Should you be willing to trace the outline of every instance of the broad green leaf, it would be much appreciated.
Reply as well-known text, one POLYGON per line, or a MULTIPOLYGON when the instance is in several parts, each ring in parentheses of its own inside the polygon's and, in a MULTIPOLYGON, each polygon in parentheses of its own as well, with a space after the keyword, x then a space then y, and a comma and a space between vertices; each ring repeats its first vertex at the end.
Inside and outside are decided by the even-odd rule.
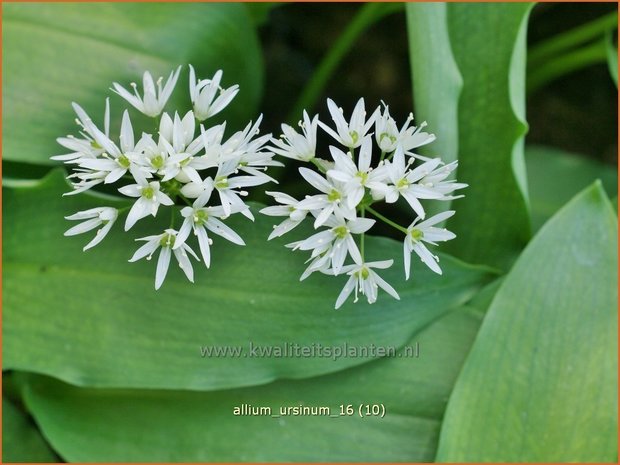
POLYGON ((447 163, 457 159, 459 134, 458 129, 458 101, 463 84, 463 80, 454 59, 448 31, 447 14, 448 5, 444 3, 409 3, 406 5, 408 26, 409 48, 416 115, 417 121, 427 120, 430 130, 438 135, 437 140, 428 146, 429 152, 442 157, 447 163))
POLYGON ((25 393, 25 400, 50 441, 66 460, 81 462, 151 461, 156 462, 240 461, 261 462, 284 461, 389 461, 428 462, 434 458, 442 414, 451 389, 480 323, 480 318, 461 307, 439 320, 409 341, 409 347, 419 346, 419 358, 406 357, 405 352, 330 375, 298 381, 280 381, 264 386, 212 392, 113 390, 78 388, 41 376, 31 378, 25 393), (341 406, 353 405, 355 415, 331 418, 327 416, 234 416, 234 408, 244 404, 259 407, 269 407, 274 415, 280 414, 280 407, 329 407, 331 414, 337 416, 341 406), (385 417, 358 417, 359 404, 384 404, 385 417))
MULTIPOLYGON (((427 121, 429 125, 429 130, 438 136, 435 142, 423 148, 422 152, 430 156, 441 156, 444 161, 451 162, 457 159, 459 134, 458 129, 458 102, 463 83, 462 77, 454 60, 448 32, 447 15, 448 4, 443 3, 406 3, 409 44, 409 49, 415 108, 415 117, 418 122, 427 121)), ((429 214, 448 209, 447 202, 429 202, 429 214)))
POLYGON ((2 403, 2 459, 3 463, 38 463, 43 462, 54 463, 58 462, 58 458, 50 448, 32 420, 14 404, 3 396, 2 403))
POLYGON ((436 132, 438 142, 444 138, 454 146, 442 146, 448 156, 457 147, 459 163, 457 179, 470 185, 462 191, 466 198, 455 201, 452 207, 458 212, 448 223, 448 228, 457 233, 457 238, 446 245, 446 250, 468 261, 507 268, 530 237, 523 155, 523 137, 526 131, 524 83, 525 69, 525 39, 528 14, 532 5, 528 3, 451 3, 444 5, 438 3, 430 5, 409 5, 409 11, 414 89, 418 111, 436 132), (462 78, 462 88, 457 106, 458 72, 462 78), (436 26, 435 32, 421 35, 430 24, 436 26), (446 125, 447 135, 441 134, 439 125, 446 125), (436 60, 445 63, 439 69, 432 64, 436 60), (434 57, 434 61, 425 63, 425 57, 434 57), (458 134, 458 144, 449 140, 458 134), (456 107, 458 113, 457 122, 454 117, 456 107), (424 40, 427 36, 432 38, 428 43, 424 40), (444 23, 447 16, 447 35, 444 23))
POLYGON ((448 462, 616 462, 617 455, 617 219, 600 185, 596 183, 573 199, 542 228, 510 271, 491 305, 451 396, 442 429, 437 460, 448 462))
POLYGON ((596 180, 600 179, 608 195, 616 195, 618 184, 616 169, 583 155, 579 155, 548 147, 536 146, 528 146, 525 151, 528 177, 528 188, 530 195, 532 223, 534 230, 538 229, 558 210, 575 195, 596 180))
POLYGON ((216 389, 265 383, 278 378, 301 378, 335 371, 366 362, 369 358, 303 358, 254 356, 249 344, 265 349, 286 344, 366 346, 370 344, 400 347, 411 335, 457 305, 466 302, 491 276, 487 269, 469 266, 447 256, 442 257, 443 276, 436 275, 416 261, 411 281, 405 283, 401 264, 402 244, 385 238, 368 238, 369 259, 394 257, 398 262, 383 275, 401 293, 399 302, 382 293, 378 305, 350 302, 336 312, 333 305, 347 277, 313 276, 299 283, 306 256, 283 247, 284 243, 311 235, 310 228, 299 228, 290 238, 269 242, 265 240, 272 228, 272 219, 256 213, 256 222, 231 218, 230 224, 248 243, 243 248, 215 238, 210 271, 197 262, 195 285, 190 284, 176 267, 172 267, 163 288, 154 292, 155 262, 126 263, 138 246, 133 239, 158 232, 169 226, 169 217, 140 222, 129 234, 121 232, 122 224, 116 226, 102 244, 85 254, 80 249, 89 239, 77 236, 68 239, 61 234, 69 226, 62 216, 96 206, 113 204, 111 200, 87 195, 60 197, 69 188, 58 170, 39 184, 5 189, 3 307, 3 367, 51 375, 74 384, 88 386, 193 389, 216 389), (246 356, 201 357, 201 346, 241 347, 246 356))
POLYGON ((610 31, 606 36, 606 49, 608 65, 611 76, 617 88, 618 82, 618 50, 616 45, 614 45, 613 39, 613 35, 610 31))
MULTIPOLYGON (((49 156, 64 152, 55 140, 59 136, 77 133, 71 102, 79 102, 99 124, 103 121, 104 98, 111 95, 112 129, 120 119, 121 109, 130 106, 109 90, 114 81, 127 86, 133 81, 141 82, 142 74, 146 69, 157 75, 167 75, 177 66, 192 63, 200 74, 206 76, 218 69, 224 70, 224 85, 239 83, 241 91, 225 115, 236 122, 252 117, 258 101, 262 84, 262 66, 257 37, 250 17, 244 5, 231 3, 159 3, 155 4, 139 3, 11 3, 3 7, 3 123, 4 127, 3 158, 9 160, 52 165, 49 156)), ((188 71, 186 67, 181 74, 170 108, 189 109, 188 71)))

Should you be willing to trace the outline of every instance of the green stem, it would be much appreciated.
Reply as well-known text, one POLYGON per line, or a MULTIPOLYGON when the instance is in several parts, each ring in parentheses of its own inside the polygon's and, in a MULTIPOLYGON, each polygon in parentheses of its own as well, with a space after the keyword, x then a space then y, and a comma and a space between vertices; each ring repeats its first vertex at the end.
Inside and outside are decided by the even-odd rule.
POLYGON ((533 66, 540 65, 544 62, 568 50, 594 39, 610 30, 617 28, 617 12, 614 12, 596 19, 590 22, 563 33, 557 35, 543 42, 532 47, 528 54, 528 66, 533 66))
POLYGON ((365 3, 357 13, 340 36, 326 54, 301 94, 289 115, 288 121, 296 121, 305 109, 310 111, 322 93, 328 81, 341 61, 353 46, 359 36, 370 26, 385 16, 402 9, 403 3, 365 3))
POLYGON ((193 206, 193 203, 183 195, 182 194, 178 194, 178 198, 179 196, 189 207, 193 206))
POLYGON ((569 52, 529 72, 527 82, 527 93, 531 94, 553 81, 567 74, 594 64, 607 61, 606 43, 603 39, 576 51, 569 52))
POLYGON ((326 172, 326 171, 320 163, 314 158, 313 157, 310 161, 318 168, 321 173, 325 174, 326 172))
POLYGON ((382 221, 400 231, 405 234, 408 234, 408 230, 405 228, 390 220, 376 211, 370 207, 366 207, 366 210, 382 221))
POLYGON ((173 207, 171 210, 171 214, 170 229, 174 229, 175 217, 175 211, 173 207))
MULTIPOLYGON (((364 262, 365 264, 365 233, 361 233, 360 244, 360 250, 363 264, 364 262)), ((364 218, 365 216, 365 208, 361 208, 361 217, 364 218)))

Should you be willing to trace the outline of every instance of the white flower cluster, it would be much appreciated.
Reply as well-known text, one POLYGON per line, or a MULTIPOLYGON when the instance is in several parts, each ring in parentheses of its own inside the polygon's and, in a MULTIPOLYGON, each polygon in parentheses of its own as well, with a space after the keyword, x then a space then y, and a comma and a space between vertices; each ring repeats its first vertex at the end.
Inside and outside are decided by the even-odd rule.
POLYGON ((222 221, 237 212, 254 221, 252 213, 242 199, 248 192, 242 189, 274 181, 265 172, 268 166, 281 165, 272 159, 274 154, 264 147, 272 137, 268 134, 258 137, 260 120, 225 139, 226 123, 205 128, 202 122, 223 110, 237 94, 238 86, 221 89, 222 71, 217 71, 212 79, 197 80, 190 64, 189 92, 193 109, 182 115, 162 112, 178 81, 181 66, 172 72, 162 87, 162 77, 155 82, 149 72, 144 72, 142 94, 135 83, 131 83, 133 94, 115 82, 113 90, 141 113, 156 120, 157 134, 144 132, 136 138, 128 110, 123 112, 118 143, 111 138, 109 98, 106 102, 103 132, 79 105, 72 103, 81 129, 79 137, 69 136, 57 139, 60 144, 71 152, 51 158, 65 162, 74 169, 69 177, 75 190, 64 195, 78 194, 101 184, 118 184, 118 193, 135 200, 132 206, 124 209, 102 207, 76 213, 66 219, 84 221, 65 232, 65 236, 79 234, 99 228, 93 240, 85 246, 84 251, 100 243, 121 214, 127 213, 124 228, 126 232, 143 218, 156 215, 169 206, 171 227, 159 234, 138 239, 147 242, 130 258, 131 263, 145 257, 150 258, 160 248, 155 281, 156 290, 163 284, 173 254, 188 279, 193 282, 193 269, 189 257, 200 260, 188 243, 191 233, 196 237, 204 265, 210 267, 210 232, 236 244, 244 245, 243 239, 222 221), (173 226, 180 213, 182 224, 177 230, 173 226), (188 205, 182 209, 172 208, 176 203, 188 205))
POLYGON ((302 166, 298 172, 318 192, 299 200, 281 192, 268 192, 279 205, 265 208, 260 212, 267 215, 287 217, 284 221, 275 227, 268 239, 281 236, 290 231, 307 218, 311 218, 316 233, 304 240, 291 243, 286 247, 310 252, 309 264, 301 277, 301 281, 314 272, 336 275, 347 274, 349 278, 336 301, 336 309, 355 291, 355 301, 359 292, 365 295, 369 303, 375 303, 379 287, 398 300, 398 293, 373 270, 390 268, 394 260, 371 262, 365 260, 364 236, 379 220, 393 227, 404 235, 404 265, 406 280, 410 274, 411 253, 415 252, 430 269, 440 274, 439 259, 425 245, 454 239, 455 235, 437 225, 453 215, 455 211, 446 211, 425 220, 426 213, 421 201, 428 199, 449 200, 459 198, 452 193, 467 186, 447 179, 457 166, 457 161, 446 164, 439 158, 427 158, 417 154, 414 150, 433 141, 435 136, 423 131, 425 124, 411 127, 412 114, 399 130, 387 107, 376 109, 368 118, 363 98, 358 101, 349 120, 344 117, 343 110, 328 98, 328 108, 334 123, 331 127, 304 112, 300 133, 288 125, 282 125, 282 138, 273 141, 272 151, 280 156, 313 164, 317 171, 302 166), (401 226, 375 209, 375 203, 395 204, 402 197, 417 216, 408 227, 401 226), (317 157, 317 134, 319 126, 341 146, 329 145, 331 161, 317 157), (354 263, 346 264, 348 256, 354 263))

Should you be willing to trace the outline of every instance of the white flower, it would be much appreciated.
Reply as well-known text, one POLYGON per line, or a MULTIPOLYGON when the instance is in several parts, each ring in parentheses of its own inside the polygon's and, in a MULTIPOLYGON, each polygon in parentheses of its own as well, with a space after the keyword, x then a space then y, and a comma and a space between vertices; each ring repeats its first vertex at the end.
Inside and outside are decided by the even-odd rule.
POLYGON ((428 123, 423 122, 417 127, 413 127, 414 131, 410 134, 403 136, 402 145, 406 154, 423 160, 427 160, 429 159, 411 151, 414 149, 426 145, 434 141, 436 138, 434 134, 429 133, 422 131, 428 123))
POLYGON ((351 234, 362 234, 371 228, 374 224, 376 220, 365 218, 356 218, 352 220, 345 220, 342 216, 333 215, 325 223, 330 229, 324 230, 315 234, 304 240, 293 244, 288 244, 295 250, 313 250, 311 258, 314 258, 324 253, 331 262, 334 274, 339 274, 346 259, 348 252, 355 261, 361 262, 362 260, 359 250, 351 234))
POLYGON ((301 209, 299 205, 301 203, 287 194, 276 192, 271 192, 267 191, 266 194, 271 195, 280 205, 267 207, 260 210, 260 213, 270 216, 284 216, 288 217, 283 222, 276 226, 268 238, 268 240, 281 236, 290 231, 300 224, 304 220, 308 213, 308 210, 301 209))
MULTIPOLYGON (((83 129, 82 134, 84 138, 75 148, 84 147, 86 143, 90 144, 94 151, 79 153, 75 156, 68 154, 62 157, 72 163, 81 164, 86 161, 96 160, 98 156, 104 153, 115 154, 120 154, 120 149, 108 138, 109 126, 109 107, 106 100, 105 133, 99 130, 85 111, 77 103, 71 103, 78 117, 77 122, 83 129)), ((85 191, 103 182, 109 173, 105 171, 94 171, 88 168, 79 167, 74 174, 68 176, 69 179, 74 178, 79 179, 79 182, 73 184, 74 191, 64 194, 65 195, 74 195, 85 191)))
POLYGON ((167 153, 165 164, 163 170, 163 176, 162 181, 167 181, 174 178, 184 183, 191 182, 202 183, 202 179, 197 171, 210 167, 210 162, 203 157, 194 156, 205 146, 202 135, 194 139, 195 125, 194 114, 190 111, 182 119, 176 113, 173 121, 166 112, 162 117, 160 128, 160 146, 164 147, 167 153))
POLYGON ((189 81, 190 91, 190 95, 196 117, 199 121, 203 121, 210 117, 215 115, 224 109, 234 98, 239 90, 239 85, 234 85, 226 89, 220 88, 220 83, 222 76, 222 70, 218 70, 211 80, 196 80, 195 72, 193 67, 190 65, 190 76, 189 81), (217 93, 221 94, 216 98, 217 93))
POLYGON ((361 145, 363 139, 368 131, 374 123, 380 109, 377 109, 366 121, 366 115, 364 99, 360 98, 353 111, 349 123, 344 119, 342 108, 338 108, 336 104, 330 99, 327 100, 329 111, 333 120, 336 125, 336 131, 319 121, 318 123, 326 132, 343 145, 351 149, 355 148, 361 145))
POLYGON ((224 218, 226 214, 221 206, 204 207, 211 196, 200 196, 194 203, 192 207, 186 207, 181 210, 181 214, 185 219, 177 237, 177 242, 173 248, 174 250, 181 246, 185 242, 191 231, 197 236, 202 257, 207 268, 210 266, 210 246, 212 242, 208 235, 207 230, 208 230, 238 245, 246 245, 241 237, 229 227, 217 218, 224 218))
POLYGON ((134 96, 128 91, 117 83, 113 83, 114 89, 111 89, 123 98, 138 110, 144 114, 151 117, 156 117, 161 113, 174 89, 180 72, 181 66, 179 66, 176 71, 171 72, 163 88, 162 85, 163 76, 157 80, 157 89, 150 73, 146 71, 143 76, 143 87, 144 95, 142 98, 138 92, 136 83, 131 83, 134 92, 134 96))
POLYGON ((260 133, 259 127, 262 121, 262 114, 257 119, 255 123, 250 122, 242 131, 238 131, 231 136, 227 141, 222 144, 221 153, 222 161, 227 161, 238 158, 241 163, 244 156, 260 151, 265 144, 271 139, 271 134, 266 134, 255 139, 253 138, 260 133))
POLYGON ((205 196, 210 199, 212 189, 216 188, 226 217, 239 212, 248 218, 254 221, 254 218, 249 208, 243 201, 240 196, 246 196, 248 191, 240 191, 234 190, 240 187, 258 185, 263 181, 251 176, 245 176, 229 177, 229 175, 234 173, 237 169, 236 161, 233 160, 220 165, 214 179, 209 177, 200 183, 192 182, 186 184, 181 188, 181 192, 185 197, 195 199, 205 196))
POLYGON ((68 220, 87 220, 71 228, 64 233, 65 236, 71 236, 84 233, 103 225, 103 227, 98 229, 95 236, 83 249, 85 251, 100 243, 105 237, 110 230, 118 215, 117 209, 110 207, 99 207, 83 211, 81 211, 64 218, 68 220))
POLYGON ((344 189, 347 199, 347 206, 354 209, 364 197, 365 186, 372 190, 385 190, 385 185, 384 181, 387 173, 384 166, 380 166, 375 169, 371 169, 372 141, 369 135, 362 140, 357 167, 350 157, 336 147, 330 146, 331 154, 335 162, 335 168, 327 171, 327 175, 333 179, 344 183, 344 189))
POLYGON ((468 187, 468 185, 464 183, 458 183, 454 180, 445 181, 452 171, 456 169, 459 161, 454 161, 446 165, 437 168, 432 171, 419 180, 419 185, 436 192, 442 195, 441 200, 451 200, 463 197, 463 195, 453 196, 448 195, 456 190, 468 187))
POLYGON ((91 159, 84 159, 79 162, 80 167, 90 170, 105 173, 104 183, 114 183, 128 172, 140 155, 135 152, 134 135, 132 125, 127 111, 125 111, 122 118, 120 138, 120 150, 107 136, 101 135, 98 138, 105 137, 106 140, 104 144, 106 151, 102 157, 91 159))
POLYGON ((411 252, 414 251, 429 268, 436 273, 443 274, 438 264, 439 258, 431 253, 424 244, 423 242, 434 245, 438 242, 448 241, 456 237, 455 234, 443 228, 434 227, 434 225, 441 222, 454 215, 455 211, 445 211, 434 216, 418 224, 419 217, 409 226, 404 242, 404 263, 406 279, 409 279, 410 271, 410 260, 411 252))
POLYGON ((429 160, 412 170, 409 170, 409 164, 405 164, 403 149, 399 146, 394 155, 393 162, 385 164, 392 185, 388 186, 385 192, 385 199, 387 203, 392 203, 396 202, 399 196, 404 197, 416 214, 424 219, 425 215, 425 211, 419 199, 443 199, 443 194, 434 189, 416 183, 431 172, 442 163, 439 158, 429 160))
POLYGON ((400 146, 406 154, 425 160, 429 160, 427 158, 411 152, 412 149, 431 143, 435 140, 435 135, 421 131, 427 125, 424 121, 417 129, 415 126, 409 127, 409 123, 413 121, 413 116, 411 113, 399 131, 394 120, 389 114, 389 110, 387 105, 385 105, 384 112, 377 117, 375 124, 375 136, 377 143, 382 151, 386 153, 392 153, 400 146))
MULTIPOLYGON (((144 133, 136 145, 135 150, 139 155, 132 160, 139 168, 144 176, 150 178, 155 174, 163 177, 168 155, 167 148, 162 144, 155 143, 151 134, 144 133)), ((160 142, 162 142, 164 138, 160 137, 160 142)))
POLYGON ((378 288, 380 287, 397 300, 401 299, 393 287, 380 277, 372 268, 383 269, 389 268, 393 264, 393 260, 389 260, 364 263, 360 261, 355 264, 346 266, 342 268, 342 272, 348 274, 349 278, 337 299, 335 306, 336 310, 343 304, 350 295, 353 290, 355 290, 355 298, 354 302, 358 302, 358 291, 365 296, 370 304, 376 302, 378 293, 378 288))
POLYGON ((243 201, 240 196, 247 196, 247 191, 237 191, 235 189, 263 184, 266 180, 253 176, 244 176, 228 177, 237 170, 237 163, 226 162, 219 167, 214 180, 214 187, 218 192, 222 206, 227 216, 231 214, 233 209, 239 211, 253 222, 254 218, 248 206, 243 201))
MULTIPOLYGON (((51 157, 52 160, 62 161, 66 163, 77 163, 82 159, 96 158, 104 152, 104 149, 95 141, 79 118, 75 121, 85 130, 80 134, 84 137, 80 139, 70 135, 66 137, 57 138, 58 143, 72 152, 51 157)), ((104 132, 105 136, 109 136, 110 115, 109 98, 106 99, 104 118, 104 132)), ((82 109, 78 105, 74 103, 74 109, 76 105, 81 111, 81 116, 84 117, 92 124, 91 120, 82 109)))
POLYGON ((302 130, 302 134, 297 133, 291 126, 284 124, 281 125, 283 133, 280 139, 271 139, 275 147, 269 147, 276 154, 285 157, 301 161, 309 161, 315 157, 316 151, 316 142, 318 122, 318 114, 311 121, 305 109, 303 115, 303 122, 298 123, 302 130))
POLYGON ((168 113, 163 113, 161 119, 159 129, 159 135, 165 139, 171 145, 174 152, 181 152, 185 151, 189 152, 193 155, 203 148, 203 142, 201 137, 194 139, 195 129, 195 118, 192 111, 188 111, 182 119, 176 111, 173 120, 168 113))
POLYGON ((79 179, 79 182, 75 183, 72 183, 73 191, 69 192, 63 194, 63 196, 71 195, 75 195, 79 193, 84 192, 88 190, 96 185, 103 183, 105 178, 107 174, 104 172, 92 172, 91 170, 79 169, 79 168, 75 170, 76 172, 68 176, 68 179, 71 180, 75 178, 79 179))
POLYGON ((138 184, 133 184, 121 187, 117 190, 123 194, 130 197, 137 197, 138 199, 131 208, 126 219, 125 226, 125 231, 129 230, 137 221, 149 215, 156 216, 160 204, 170 206, 175 203, 164 193, 160 191, 160 185, 158 181, 147 182, 145 179, 138 176, 136 180, 138 184))
POLYGON ((213 126, 206 130, 202 124, 200 126, 203 145, 205 152, 204 158, 209 161, 209 167, 214 167, 218 165, 222 156, 223 149, 222 146, 222 142, 226 126, 226 122, 219 125, 213 126))
POLYGON ((129 262, 134 262, 145 257, 149 260, 157 249, 161 248, 156 269, 155 286, 156 290, 160 288, 167 274, 172 252, 189 281, 193 283, 193 267, 186 253, 191 254, 195 259, 199 261, 199 259, 191 248, 186 244, 181 241, 177 241, 177 231, 167 228, 163 234, 144 237, 135 240, 146 241, 133 255, 129 262))
POLYGON ((328 218, 335 212, 340 213, 345 219, 353 219, 356 215, 355 209, 348 206, 346 202, 346 195, 344 192, 343 184, 336 181, 331 183, 326 179, 315 172, 306 168, 301 167, 299 171, 304 178, 314 187, 323 193, 318 195, 308 196, 299 204, 299 208, 306 210, 311 210, 316 217, 314 224, 315 229, 323 225, 328 218))

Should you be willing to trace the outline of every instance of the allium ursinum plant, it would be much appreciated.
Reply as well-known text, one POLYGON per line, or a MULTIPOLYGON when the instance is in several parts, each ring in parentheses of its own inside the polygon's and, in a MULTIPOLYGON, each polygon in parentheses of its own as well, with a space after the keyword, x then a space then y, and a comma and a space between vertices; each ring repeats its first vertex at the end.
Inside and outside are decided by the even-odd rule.
POLYGON ((210 266, 211 233, 243 246, 244 240, 222 221, 234 214, 241 214, 254 221, 253 215, 241 197, 248 195, 244 188, 260 185, 274 180, 264 173, 268 166, 281 165, 272 159, 274 154, 263 147, 271 138, 270 134, 258 137, 261 118, 225 139, 226 122, 206 128, 202 122, 222 111, 232 100, 239 90, 237 85, 224 89, 220 87, 222 71, 217 71, 211 79, 196 80, 194 69, 190 64, 189 95, 194 108, 184 113, 169 114, 163 111, 176 85, 181 67, 172 72, 162 88, 162 77, 155 82, 149 72, 144 72, 142 94, 136 84, 132 82, 133 94, 115 82, 113 90, 137 110, 156 121, 157 134, 144 132, 136 137, 128 110, 123 112, 118 143, 110 136, 110 99, 106 100, 103 130, 98 127, 78 104, 73 103, 81 135, 58 138, 58 143, 71 152, 51 158, 66 162, 74 171, 68 176, 75 190, 64 195, 74 195, 104 184, 115 184, 119 193, 135 201, 131 207, 120 209, 105 207, 91 209, 66 217, 82 222, 66 231, 65 235, 75 235, 97 229, 95 236, 83 249, 87 250, 101 242, 119 216, 126 214, 124 228, 126 232, 145 217, 166 214, 170 217, 170 228, 136 240, 145 242, 128 261, 150 258, 160 248, 156 272, 155 289, 163 284, 172 254, 189 280, 193 282, 193 268, 189 257, 200 260, 190 244, 190 237, 195 237, 204 265, 210 266), (176 204, 185 206, 180 211, 176 204))
POLYGON ((265 208, 260 211, 265 215, 286 217, 284 221, 275 227, 268 239, 282 236, 308 218, 317 232, 306 239, 287 244, 292 250, 310 251, 309 265, 301 277, 301 281, 315 271, 330 275, 349 275, 348 279, 334 306, 338 309, 354 290, 357 302, 358 292, 365 295, 369 303, 375 303, 379 287, 398 300, 400 298, 394 288, 379 276, 375 270, 390 268, 394 259, 368 263, 365 258, 365 236, 379 219, 403 234, 405 279, 410 277, 411 252, 415 252, 430 269, 440 274, 439 259, 425 246, 452 239, 456 236, 445 229, 435 226, 453 215, 455 211, 446 211, 428 218, 421 202, 425 200, 451 200, 460 197, 451 194, 467 185, 446 179, 457 166, 457 161, 446 164, 439 158, 425 158, 414 150, 432 142, 436 136, 423 131, 425 122, 417 127, 411 125, 413 118, 412 114, 399 130, 387 107, 378 108, 368 117, 363 99, 359 100, 349 120, 344 119, 343 110, 328 98, 328 107, 334 124, 330 126, 304 112, 300 125, 301 133, 287 125, 282 125, 282 138, 273 140, 271 150, 280 156, 308 163, 315 170, 305 167, 299 168, 300 174, 315 192, 299 200, 281 192, 268 192, 279 205, 265 208), (379 203, 395 204, 401 198, 408 204, 415 216, 409 226, 404 226, 378 212, 375 205, 379 203), (338 144, 329 146, 330 159, 317 157, 317 134, 319 125, 338 144))

